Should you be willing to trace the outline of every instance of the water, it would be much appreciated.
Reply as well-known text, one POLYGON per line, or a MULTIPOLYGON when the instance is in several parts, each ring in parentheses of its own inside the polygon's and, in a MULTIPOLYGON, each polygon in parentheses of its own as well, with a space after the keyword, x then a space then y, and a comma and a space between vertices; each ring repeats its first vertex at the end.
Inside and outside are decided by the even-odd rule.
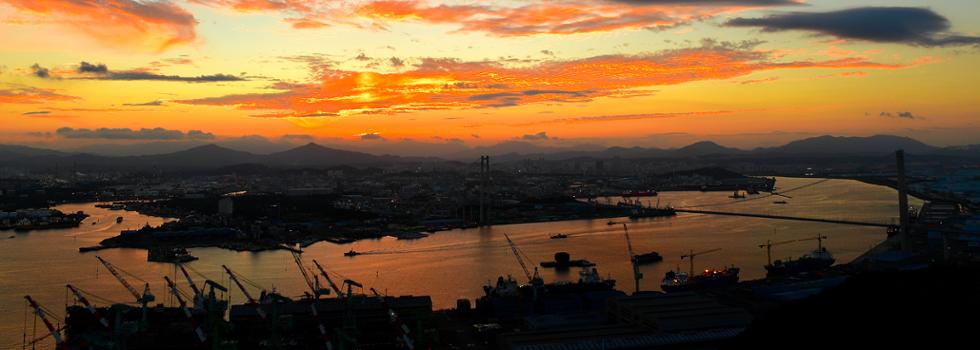
MULTIPOLYGON (((331 271, 393 295, 431 295, 436 309, 453 307, 457 298, 474 299, 482 294, 482 285, 504 273, 523 281, 524 274, 503 237, 506 232, 531 259, 529 269, 552 257, 556 251, 568 251, 574 259, 587 259, 598 264, 599 273, 616 279, 618 288, 627 292, 634 289, 622 225, 607 225, 607 219, 508 225, 440 232, 419 240, 377 239, 343 245, 321 242, 307 248, 303 257, 309 265, 314 258, 331 271), (341 255, 350 249, 371 253, 350 258, 341 255), (548 237, 556 233, 570 234, 569 239, 553 240, 548 237)), ((134 212, 101 210, 90 204, 71 204, 57 207, 64 211, 83 210, 91 215, 79 228, 20 233, 0 231, 0 349, 21 348, 25 316, 25 293, 56 313, 51 319, 61 322, 67 297, 64 285, 68 282, 104 299, 131 303, 133 298, 95 259, 96 254, 150 283, 158 302, 169 303, 162 275, 175 276, 174 265, 147 262, 144 250, 116 249, 80 254, 76 248, 95 244, 126 229, 163 223, 166 219, 144 216, 134 212), (115 224, 115 216, 124 216, 124 222, 115 224)), ((850 261, 886 237, 883 228, 725 216, 681 214, 673 218, 644 219, 630 223, 630 235, 637 254, 654 250, 665 256, 663 263, 641 266, 643 290, 656 290, 665 271, 679 267, 686 270, 688 263, 679 257, 687 252, 722 248, 717 252, 696 257, 695 268, 735 264, 740 267, 742 280, 764 277, 765 251, 757 246, 769 240, 777 241, 828 236, 824 243, 840 262, 850 261)), ((704 209, 881 222, 889 222, 897 216, 897 193, 890 188, 846 180, 830 180, 787 193, 791 198, 774 197, 722 205, 713 205, 704 209), (787 200, 787 205, 773 204, 777 200, 787 200)), ((240 303, 245 300, 221 272, 222 264, 268 289, 276 288, 286 296, 299 296, 307 288, 288 251, 250 253, 211 248, 193 248, 190 253, 202 258, 189 266, 233 289, 232 303, 240 303)), ((699 204, 733 203, 726 192, 665 192, 659 196, 661 203, 680 207, 699 204)), ((773 247, 774 258, 796 257, 817 247, 815 240, 773 247)), ((778 178, 777 185, 781 191, 816 183, 816 179, 778 178)), ((569 275, 560 275, 549 269, 539 269, 545 280, 578 278, 574 268, 569 275)), ((144 282, 126 276, 133 284, 140 287, 144 282)), ((92 299, 94 304, 105 305, 106 300, 92 299)), ((188 291, 182 276, 177 282, 188 291)), ((28 317, 28 339, 33 336, 28 317)), ((39 323, 37 336, 45 333, 39 323)), ((53 342, 47 339, 43 344, 50 348, 53 342)), ((913 205, 921 205, 921 201, 912 199, 913 205)), ((642 199, 655 203, 657 198, 642 199)), ((615 202, 618 198, 602 199, 615 202)))

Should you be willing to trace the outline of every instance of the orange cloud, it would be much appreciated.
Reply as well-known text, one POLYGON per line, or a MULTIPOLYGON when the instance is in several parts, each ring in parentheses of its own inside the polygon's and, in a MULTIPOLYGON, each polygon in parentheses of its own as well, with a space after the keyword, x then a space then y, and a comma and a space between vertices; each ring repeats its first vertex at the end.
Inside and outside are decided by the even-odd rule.
POLYGON ((37 104, 51 102, 78 100, 78 97, 59 94, 52 89, 34 88, 20 88, 18 89, 12 89, 0 90, 0 104, 6 103, 17 104, 37 104))
POLYGON ((811 68, 860 68, 895 69, 903 66, 869 62, 862 59, 843 59, 827 61, 772 62, 769 53, 716 46, 676 50, 657 54, 635 55, 608 55, 568 61, 552 61, 524 67, 511 67, 498 62, 464 62, 452 59, 425 59, 411 70, 393 73, 339 70, 328 67, 312 67, 314 72, 319 72, 318 82, 306 84, 278 84, 274 93, 242 94, 174 102, 194 105, 233 106, 239 109, 275 111, 258 117, 321 117, 360 114, 377 114, 446 109, 465 109, 512 106, 543 102, 583 102, 599 97, 618 97, 642 95, 650 92, 649 87, 677 84, 700 80, 727 79, 765 70, 811 68))
POLYGON ((295 28, 320 28, 336 22, 363 27, 385 28, 389 23, 411 21, 434 24, 446 24, 457 25, 460 31, 489 33, 498 36, 521 36, 543 34, 571 34, 613 31, 622 29, 667 28, 715 16, 719 14, 767 6, 796 4, 792 1, 702 1, 686 3, 682 1, 656 1, 652 2, 593 0, 530 2, 514 6, 471 4, 462 5, 448 4, 433 4, 429 1, 385 0, 356 1, 352 2, 326 1, 265 0, 191 0, 193 2, 210 6, 230 8, 240 12, 273 11, 284 12, 298 17, 284 19, 295 28), (368 21, 369 25, 358 24, 357 20, 368 21))
POLYGON ((193 15, 185 10, 167 1, 152 2, 129 0, 82 0, 60 1, 12 0, 0 0, 21 11, 36 15, 46 23, 68 27, 75 31, 90 37, 105 45, 129 49, 137 47, 154 51, 162 51, 174 45, 192 42, 196 37, 195 29, 197 22, 193 15))

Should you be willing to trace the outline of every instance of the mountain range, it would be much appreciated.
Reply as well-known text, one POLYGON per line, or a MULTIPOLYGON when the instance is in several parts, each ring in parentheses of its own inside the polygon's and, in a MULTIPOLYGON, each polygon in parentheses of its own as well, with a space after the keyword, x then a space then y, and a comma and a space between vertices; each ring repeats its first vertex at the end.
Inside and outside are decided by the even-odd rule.
POLYGON ((478 147, 440 157, 405 157, 389 155, 378 155, 328 147, 312 143, 269 154, 258 154, 212 144, 207 144, 180 151, 161 154, 121 156, 107 156, 76 152, 66 152, 16 145, 0 145, 0 166, 15 166, 38 168, 80 166, 119 169, 210 169, 243 164, 252 164, 277 167, 326 167, 346 165, 381 165, 402 162, 453 160, 472 160, 483 154, 490 154, 498 162, 527 159, 543 159, 556 160, 576 158, 678 158, 701 157, 883 157, 898 149, 904 149, 908 154, 980 158, 980 145, 945 147, 935 147, 907 137, 888 135, 876 135, 867 137, 851 137, 821 136, 793 141, 781 146, 748 150, 726 147, 710 141, 703 141, 679 148, 669 149, 634 147, 591 147, 572 149, 539 146, 529 142, 509 141, 492 146, 478 147))

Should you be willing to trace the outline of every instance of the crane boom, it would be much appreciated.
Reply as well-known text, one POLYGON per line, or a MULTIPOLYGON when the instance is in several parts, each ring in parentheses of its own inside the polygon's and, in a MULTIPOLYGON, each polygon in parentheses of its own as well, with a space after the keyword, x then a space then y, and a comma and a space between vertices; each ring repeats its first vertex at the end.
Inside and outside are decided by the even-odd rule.
POLYGON ((343 298, 344 294, 342 290, 336 285, 322 266, 314 259, 313 262, 321 274, 324 276, 332 290, 334 291, 339 298, 343 298))
POLYGON ((374 288, 370 288, 370 290, 379 301, 383 307, 385 307, 389 316, 389 321, 399 330, 399 336, 398 338, 406 348, 410 350, 414 349, 414 344, 410 336, 410 329, 399 317, 384 297, 379 294, 374 288))
POLYGON ((229 274, 229 278, 234 282, 243 293, 250 304, 254 304, 257 312, 262 319, 266 319, 266 314, 259 303, 255 300, 236 276, 226 265, 222 265, 222 268, 229 274))
POLYGON ((45 312, 35 300, 28 295, 26 295, 25 298, 28 302, 30 306, 34 309, 35 314, 40 318, 45 325, 51 335, 55 340, 58 347, 60 348, 64 347, 64 343, 62 337, 60 333, 53 325, 48 319, 45 312))
POLYGON ((196 298, 200 298, 202 296, 202 292, 195 283, 187 271, 184 267, 183 264, 178 264, 178 266, 182 272, 182 273, 186 279, 190 287, 193 291, 195 295, 196 298))
POLYGON ((628 248, 628 252, 630 256, 631 260, 632 260, 635 255, 634 250, 631 243, 630 237, 628 231, 627 225, 624 222, 623 226, 627 244, 628 248))
POLYGON ((681 255, 681 259, 687 258, 690 262, 689 275, 693 276, 694 266, 694 259, 696 256, 714 252, 722 250, 720 248, 715 248, 717 249, 712 249, 695 253, 692 249, 689 254, 681 255))
POLYGON ((521 256, 519 251, 516 245, 507 234, 504 234, 505 237, 516 258, 523 270, 526 276, 529 281, 533 280, 533 277, 525 262, 521 256))
POLYGON ((767 252, 767 257, 768 265, 772 265, 771 253, 773 245, 774 246, 796 242, 799 240, 786 240, 788 241, 775 242, 767 241, 767 243, 758 245, 761 248, 766 248, 767 252))
POLYGON ((292 250, 292 255, 307 285, 310 289, 313 294, 314 298, 319 297, 319 292, 313 280, 307 271, 302 260, 301 254, 292 250))
POLYGON ((200 326, 194 318, 192 313, 190 309, 187 305, 185 301, 178 291, 177 287, 172 280, 168 277, 164 275, 164 278, 173 295, 174 295, 178 302, 185 315, 190 321, 194 327, 199 340, 203 343, 207 339, 205 334, 200 326))
POLYGON ((87 299, 82 295, 80 291, 70 284, 66 284, 66 287, 73 293, 77 300, 83 304, 89 311, 92 315, 98 318, 100 323, 105 327, 111 329, 109 323, 87 299))
POLYGON ((143 302, 144 296, 123 277, 117 270, 114 265, 100 257, 101 256, 96 256, 97 258, 116 279, 134 296, 137 302, 143 302))

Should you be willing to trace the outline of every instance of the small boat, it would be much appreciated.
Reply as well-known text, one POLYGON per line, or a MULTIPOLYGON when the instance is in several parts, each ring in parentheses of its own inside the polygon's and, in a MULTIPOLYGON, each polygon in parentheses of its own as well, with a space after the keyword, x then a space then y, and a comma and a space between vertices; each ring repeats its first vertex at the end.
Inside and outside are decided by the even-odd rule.
POLYGON ((15 235, 12 235, 7 238, 9 239, 14 239, 15 237, 15 235))
POLYGON ((123 217, 119 216, 116 219, 116 223, 121 223, 123 221, 123 217))
POLYGON ((554 239, 563 239, 568 238, 568 236, 567 234, 559 233, 554 235, 553 235, 549 238, 554 239))
POLYGON ((349 252, 344 253, 344 256, 352 257, 355 256, 363 254, 364 253, 357 252, 353 250, 347 251, 349 252))
POLYGON ((613 225, 617 224, 617 223, 611 220, 607 222, 607 225, 613 225))
POLYGON ((161 247, 156 248, 152 248, 147 251, 147 261, 155 262, 178 263, 184 263, 196 260, 198 260, 198 258, 190 254, 185 248, 179 247, 173 247, 169 248, 161 247))
POLYGON ((540 266, 546 268, 567 269, 571 267, 588 267, 595 266, 595 264, 587 260, 582 259, 576 260, 570 260, 570 254, 566 252, 558 252, 554 254, 554 261, 545 261, 540 263, 540 266))
POLYGON ((97 221, 94 221, 90 224, 95 225, 97 224, 97 221))
POLYGON ((733 192, 733 193, 729 198, 737 199, 746 198, 746 195, 740 191, 737 190, 733 192))
POLYGON ((659 262, 663 260, 663 257, 659 253, 655 252, 648 252, 650 253, 639 254, 632 257, 633 262, 637 264, 642 264, 659 262))
POLYGON ((783 200, 778 200, 780 201, 774 201, 773 204, 788 204, 787 201, 783 200))

